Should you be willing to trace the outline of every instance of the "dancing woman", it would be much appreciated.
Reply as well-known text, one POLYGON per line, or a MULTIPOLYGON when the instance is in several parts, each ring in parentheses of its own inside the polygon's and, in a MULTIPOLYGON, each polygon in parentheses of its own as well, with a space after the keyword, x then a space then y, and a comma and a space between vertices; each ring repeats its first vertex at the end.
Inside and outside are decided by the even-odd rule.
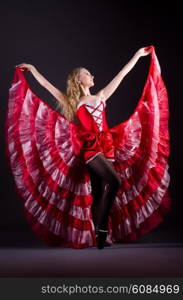
MULTIPOLYGON (((19 186, 14 173, 18 191, 25 202, 26 214, 35 232, 43 238, 49 245, 64 245, 78 248, 96 245, 100 249, 110 245, 106 240, 110 230, 112 241, 122 241, 126 231, 131 236, 130 241, 134 239, 155 227, 170 208, 168 194, 164 199, 164 203, 155 207, 150 202, 153 192, 157 194, 154 204, 160 195, 157 191, 158 185, 152 177, 146 178, 146 187, 151 187, 151 191, 144 192, 144 196, 140 195, 138 199, 133 199, 129 191, 130 184, 134 190, 138 186, 139 190, 133 195, 138 196, 143 183, 139 184, 141 175, 144 181, 153 166, 148 165, 146 158, 142 159, 142 164, 137 164, 144 155, 143 148, 145 138, 144 131, 148 132, 149 123, 144 121, 147 114, 142 107, 142 100, 140 101, 134 114, 126 121, 109 130, 106 120, 105 111, 106 102, 115 91, 124 78, 137 62, 141 56, 152 55, 152 61, 149 76, 153 73, 157 77, 158 64, 153 47, 140 48, 131 59, 113 79, 109 84, 95 94, 90 94, 90 89, 94 84, 94 76, 84 67, 75 68, 69 75, 67 81, 67 88, 65 93, 53 86, 46 78, 41 75, 33 65, 23 63, 17 66, 16 73, 10 92, 10 101, 25 102, 21 108, 15 105, 17 110, 24 112, 19 115, 18 120, 9 122, 13 110, 9 111, 7 119, 7 128, 14 127, 15 132, 20 125, 20 143, 23 147, 23 151, 17 148, 17 156, 15 160, 23 163, 23 159, 28 162, 22 169, 22 179, 26 168, 29 174, 32 168, 33 181, 36 189, 28 188, 29 193, 21 192, 21 183, 19 186), (22 72, 26 70, 30 72, 42 86, 46 88, 58 101, 58 107, 60 111, 60 115, 32 93, 22 72), (145 203, 158 214, 158 208, 161 213, 153 218, 154 225, 147 224, 146 230, 139 231, 140 224, 134 224, 133 216, 140 208, 144 211, 145 203), (35 135, 32 141, 33 147, 29 149, 25 141, 26 131, 30 136, 31 131, 35 135), (126 165, 137 172, 128 180, 126 165), (35 126, 22 126, 29 118, 35 119, 35 126), (46 161, 52 161, 56 161, 53 168, 48 168, 46 161), (45 111, 49 126, 44 128, 44 115, 45 111), (56 140, 57 149, 51 147, 50 142, 56 140), (36 171, 43 176, 41 180, 35 175, 36 171), (52 158, 45 154, 53 150, 52 158), (67 134, 70 141, 71 150, 68 146, 67 134), (41 137, 49 137, 49 141, 44 141, 41 137), (53 123, 53 115, 59 121, 53 123), (21 101, 14 100, 17 95, 21 101), (62 162, 58 164, 58 158, 61 158, 62 162), (129 200, 123 201, 129 194, 129 200), (43 192, 43 185, 47 192, 43 192), (80 167, 80 176, 77 172, 80 167), (39 162, 41 156, 42 166, 39 162), (38 105, 34 107, 36 100, 38 105), (40 110, 40 104, 44 106, 40 110), (56 166, 60 174, 55 170, 56 166), (137 181, 136 187, 133 182, 137 181), (133 123, 130 129, 129 124, 133 123), (126 205, 128 203, 128 213, 126 205)), ((11 142, 14 138, 13 133, 8 133, 7 143, 8 147, 8 156, 11 157, 11 142)), ((151 112, 151 121, 155 119, 157 104, 149 103, 149 108, 151 112)), ((164 187, 164 195, 168 187, 168 177, 167 172, 164 187)), ((165 171, 164 160, 156 167, 165 171)), ((145 154, 149 158, 153 157, 152 148, 145 154)), ((166 160, 169 153, 167 135, 166 144, 166 160)), ((146 221, 151 218, 147 213, 145 218, 140 222, 146 221)), ((143 95, 143 101, 146 94, 148 80, 143 95)), ((30 187, 30 180, 25 180, 27 187, 30 187)), ((152 98, 152 91, 148 88, 149 97, 152 98)), ((150 130, 149 133, 152 138, 155 133, 150 130)), ((10 160, 12 169, 15 161, 10 160)), ((167 127, 167 113, 164 123, 167 127)))

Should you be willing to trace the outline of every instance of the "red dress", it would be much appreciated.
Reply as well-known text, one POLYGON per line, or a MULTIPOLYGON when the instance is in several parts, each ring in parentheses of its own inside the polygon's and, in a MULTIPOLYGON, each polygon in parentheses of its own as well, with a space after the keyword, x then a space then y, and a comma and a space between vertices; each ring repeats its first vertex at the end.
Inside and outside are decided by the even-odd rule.
POLYGON ((113 165, 122 182, 122 186, 117 194, 110 214, 108 227, 109 231, 109 237, 114 242, 128 242, 136 240, 157 226, 171 209, 171 202, 168 191, 170 179, 168 171, 169 145, 169 139, 168 122, 169 116, 167 92, 161 76, 159 64, 153 47, 151 47, 151 62, 147 79, 142 95, 134 112, 129 119, 109 129, 106 122, 104 104, 99 101, 94 107, 85 106, 90 104, 80 103, 76 113, 81 125, 69 121, 53 109, 45 102, 34 94, 29 87, 23 73, 17 68, 10 90, 6 126, 6 149, 10 165, 15 182, 17 192, 24 202, 25 214, 30 225, 34 232, 50 246, 64 246, 78 248, 96 246, 94 227, 91 212, 92 196, 90 177, 85 164, 99 153, 103 153, 107 159, 114 160, 113 165), (91 114, 95 108, 102 110, 97 114, 91 114))

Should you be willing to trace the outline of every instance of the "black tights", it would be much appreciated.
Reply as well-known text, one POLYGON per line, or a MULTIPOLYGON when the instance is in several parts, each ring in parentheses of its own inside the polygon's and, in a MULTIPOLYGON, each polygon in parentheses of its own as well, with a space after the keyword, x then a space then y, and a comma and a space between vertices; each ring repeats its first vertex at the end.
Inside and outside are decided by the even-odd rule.
POLYGON ((92 191, 93 199, 92 208, 92 212, 94 225, 100 229, 107 230, 108 219, 109 213, 116 195, 121 185, 121 181, 114 169, 111 162, 109 162, 102 154, 98 154, 92 161, 87 164, 91 179, 92 191))

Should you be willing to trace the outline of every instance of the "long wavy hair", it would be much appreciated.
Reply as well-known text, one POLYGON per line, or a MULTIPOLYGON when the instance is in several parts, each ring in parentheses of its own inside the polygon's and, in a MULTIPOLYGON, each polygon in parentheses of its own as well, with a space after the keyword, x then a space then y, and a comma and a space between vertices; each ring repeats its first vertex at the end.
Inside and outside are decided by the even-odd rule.
POLYGON ((83 69, 83 67, 77 67, 71 71, 67 78, 66 85, 66 91, 67 92, 63 93, 65 99, 64 103, 58 100, 57 108, 68 120, 73 121, 77 121, 75 113, 76 111, 77 106, 80 100, 80 97, 84 95, 82 90, 78 82, 78 76, 81 69, 83 69))

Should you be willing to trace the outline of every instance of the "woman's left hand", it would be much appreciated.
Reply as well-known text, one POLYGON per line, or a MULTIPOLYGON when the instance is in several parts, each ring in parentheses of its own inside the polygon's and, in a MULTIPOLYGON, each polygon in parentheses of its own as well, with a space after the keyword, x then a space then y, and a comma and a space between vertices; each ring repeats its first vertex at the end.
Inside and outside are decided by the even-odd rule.
POLYGON ((145 48, 140 48, 137 52, 137 53, 139 57, 148 55, 151 51, 151 48, 149 47, 143 47, 145 48))

